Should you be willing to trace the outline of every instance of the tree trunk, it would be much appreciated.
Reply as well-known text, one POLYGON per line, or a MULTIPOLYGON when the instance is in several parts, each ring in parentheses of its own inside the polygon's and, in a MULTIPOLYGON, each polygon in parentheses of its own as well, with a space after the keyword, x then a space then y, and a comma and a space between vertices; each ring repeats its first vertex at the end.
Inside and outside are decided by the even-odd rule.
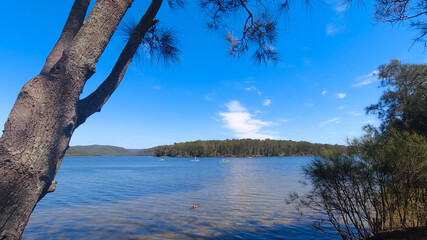
POLYGON ((0 239, 19 239, 37 202, 45 195, 55 176, 63 157, 74 129, 76 118, 75 106, 79 96, 78 89, 73 88, 66 79, 51 79, 45 75, 39 75, 29 81, 22 89, 5 125, 4 133, 0 141, 0 172, 1 176, 0 193, 0 226, 1 232, 0 239))
POLYGON ((133 0, 98 0, 87 18, 83 23, 90 0, 76 0, 58 43, 49 55, 41 73, 26 83, 20 92, 13 108, 5 124, 3 134, 0 140, 0 239, 20 239, 32 212, 37 202, 44 197, 52 183, 67 149, 71 137, 77 125, 78 115, 79 97, 86 82, 95 71, 95 65, 117 27, 133 0))

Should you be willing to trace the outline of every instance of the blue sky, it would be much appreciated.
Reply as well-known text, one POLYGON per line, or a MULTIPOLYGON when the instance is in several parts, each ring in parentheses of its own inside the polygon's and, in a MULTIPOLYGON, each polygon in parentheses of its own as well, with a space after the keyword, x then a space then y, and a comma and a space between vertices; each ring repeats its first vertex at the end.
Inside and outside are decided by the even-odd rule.
MULTIPOLYGON (((426 63, 426 56, 420 44, 411 45, 416 33, 404 25, 394 27, 385 23, 375 23, 372 17, 372 1, 365 1, 364 5, 355 3, 347 9, 336 2, 319 3, 310 15, 302 3, 292 2, 288 21, 283 18, 278 45, 281 60, 278 64, 269 66, 253 64, 250 55, 236 59, 228 55, 225 34, 221 32, 209 32, 205 26, 206 18, 190 0, 185 9, 171 11, 165 3, 158 16, 162 24, 174 27, 178 32, 182 54, 180 64, 167 68, 153 64, 145 60, 132 63, 124 80, 100 113, 96 113, 74 132, 70 145, 108 144, 130 148, 143 148, 183 141, 242 138, 267 138, 337 144, 344 144, 347 137, 358 137, 362 132, 362 125, 379 123, 375 116, 365 116, 364 107, 377 101, 383 90, 373 74, 378 66, 396 58, 405 63, 426 63)), ((40 71, 46 57, 59 35, 73 0, 47 1, 5 1, 0 11, 0 24, 2 31, 0 42, 0 114, 1 129, 23 84, 40 71)), ((84 96, 90 93, 108 74, 123 45, 123 37, 115 35, 98 64, 96 73, 89 81, 83 92, 84 96)), ((135 17, 144 11, 146 4, 136 0, 127 17, 135 17)))

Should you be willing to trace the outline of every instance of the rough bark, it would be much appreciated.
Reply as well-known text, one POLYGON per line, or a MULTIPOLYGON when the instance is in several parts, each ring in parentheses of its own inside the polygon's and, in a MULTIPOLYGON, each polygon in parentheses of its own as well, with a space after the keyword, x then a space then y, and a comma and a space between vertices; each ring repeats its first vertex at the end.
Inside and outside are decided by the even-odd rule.
POLYGON ((76 0, 73 5, 65 25, 59 39, 51 51, 47 58, 44 66, 41 72, 44 73, 48 73, 55 63, 60 59, 62 55, 64 50, 68 48, 81 27, 84 21, 90 2, 90 0, 76 0))
MULTIPOLYGON (((48 192, 60 165, 72 135, 77 125, 77 108, 81 92, 85 83, 95 71, 95 65, 133 0, 98 0, 87 18, 83 23, 89 1, 85 0, 76 0, 60 38, 49 56, 40 74, 27 82, 21 90, 5 125, 3 134, 0 140, 0 239, 20 239, 31 214, 37 202, 48 192)), ((131 56, 125 59, 114 75, 118 75, 111 94, 120 82, 133 55, 130 50, 131 56)), ((152 24, 155 14, 150 16, 151 20, 143 20, 152 24)), ((152 1, 160 4, 162 1, 152 1)))

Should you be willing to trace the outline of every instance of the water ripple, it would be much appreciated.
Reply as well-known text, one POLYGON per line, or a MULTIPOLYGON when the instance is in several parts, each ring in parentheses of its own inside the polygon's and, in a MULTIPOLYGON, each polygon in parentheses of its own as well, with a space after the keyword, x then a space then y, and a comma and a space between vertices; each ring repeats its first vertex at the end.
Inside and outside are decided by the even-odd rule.
POLYGON ((297 182, 302 176, 299 168, 311 158, 303 157, 257 158, 232 158, 230 163, 220 163, 218 158, 202 158, 200 162, 192 162, 188 159, 167 158, 162 163, 151 157, 93 157, 89 158, 65 158, 57 177, 58 183, 57 192, 48 195, 37 205, 22 239, 334 239, 316 232, 311 228, 309 219, 299 219, 293 208, 285 204, 284 200, 291 191, 304 191, 304 187, 297 182), (192 204, 201 203, 199 208, 193 209, 192 204))

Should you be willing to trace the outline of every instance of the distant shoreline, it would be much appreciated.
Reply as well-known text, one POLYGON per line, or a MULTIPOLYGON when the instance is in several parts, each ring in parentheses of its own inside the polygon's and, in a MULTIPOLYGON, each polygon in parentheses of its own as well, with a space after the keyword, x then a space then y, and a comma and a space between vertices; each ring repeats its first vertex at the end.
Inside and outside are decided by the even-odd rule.
POLYGON ((99 156, 143 156, 166 157, 178 157, 182 158, 189 157, 218 157, 222 158, 229 157, 262 157, 285 156, 316 156, 326 150, 331 150, 339 152, 344 152, 346 147, 342 145, 337 145, 313 143, 303 141, 277 140, 265 139, 267 140, 249 139, 233 139, 231 140, 209 140, 203 141, 199 140, 190 142, 176 143, 172 145, 163 145, 145 149, 128 149, 121 147, 105 145, 72 146, 66 152, 65 156, 68 157, 72 156, 76 157, 99 156))
MULTIPOLYGON (((158 156, 144 155, 66 155, 63 157, 144 157, 163 158, 188 158, 195 159, 192 157, 176 157, 164 156, 156 157, 158 156)), ((226 156, 206 157, 196 157, 199 158, 261 158, 280 157, 315 157, 319 155, 285 155, 283 156, 236 156, 230 157, 226 156)))
POLYGON ((126 149, 122 147, 113 146, 109 145, 88 145, 84 146, 72 146, 68 148, 64 156, 69 157, 73 157, 102 156, 152 156, 154 148, 142 149, 126 149))

